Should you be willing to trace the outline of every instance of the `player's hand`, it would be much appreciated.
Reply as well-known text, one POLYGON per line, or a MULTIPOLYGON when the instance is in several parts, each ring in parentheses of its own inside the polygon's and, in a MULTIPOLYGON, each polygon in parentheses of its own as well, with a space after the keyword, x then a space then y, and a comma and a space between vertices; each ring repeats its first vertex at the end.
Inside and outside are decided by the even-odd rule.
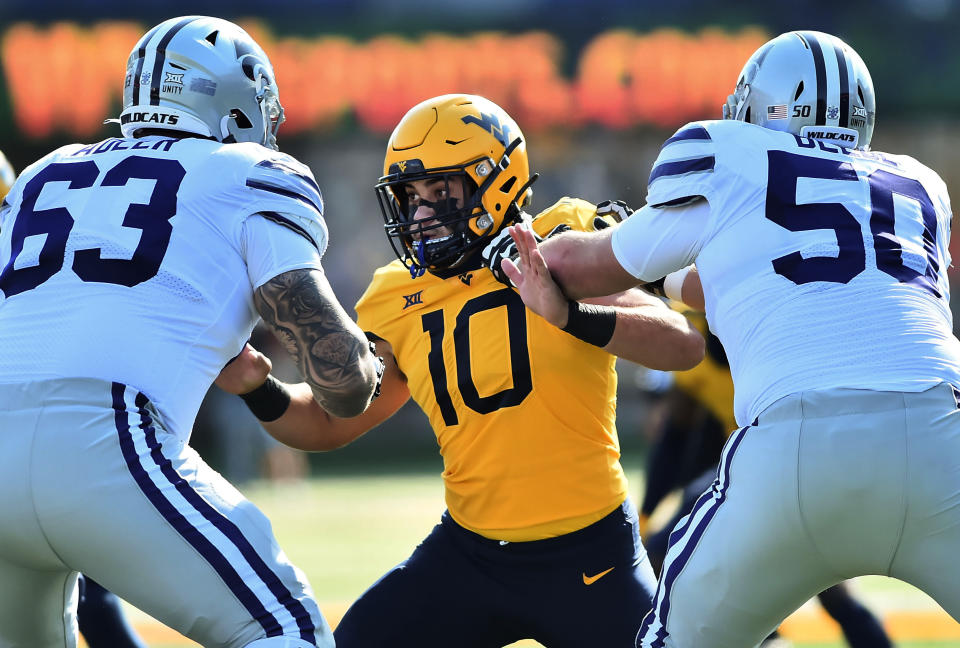
POLYGON ((633 214, 633 210, 623 200, 606 200, 597 204, 596 209, 596 215, 593 221, 593 226, 594 230, 601 230, 621 222, 633 214))
MULTIPOLYGON (((496 279, 507 286, 515 287, 502 269, 502 260, 509 259, 516 262, 519 255, 516 244, 509 231, 510 227, 505 227, 501 231, 482 251, 481 255, 484 262, 490 269, 496 279)), ((555 227, 548 233, 547 238, 571 229, 569 225, 561 224, 555 227)), ((543 240, 536 232, 529 230, 537 243, 543 240)))
POLYGON ((272 367, 272 363, 269 358, 247 343, 240 354, 227 363, 216 379, 215 384, 223 390, 233 394, 244 394, 254 390, 265 382, 272 367))
POLYGON ((507 258, 502 261, 502 267, 505 274, 512 283, 525 304, 529 309, 560 329, 566 326, 568 314, 568 300, 552 277, 538 246, 539 241, 532 231, 521 225, 508 227, 517 250, 518 255, 516 260, 507 258))

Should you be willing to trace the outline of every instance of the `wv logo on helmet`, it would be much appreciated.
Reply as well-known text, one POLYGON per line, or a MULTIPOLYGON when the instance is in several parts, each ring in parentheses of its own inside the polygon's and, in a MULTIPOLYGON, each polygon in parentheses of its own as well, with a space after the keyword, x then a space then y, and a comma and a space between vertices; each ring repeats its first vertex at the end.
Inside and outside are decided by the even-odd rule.
POLYGON ((500 120, 496 115, 481 112, 479 118, 472 115, 468 115, 461 118, 463 122, 468 124, 473 123, 488 131, 506 148, 513 138, 508 124, 501 124, 500 120))

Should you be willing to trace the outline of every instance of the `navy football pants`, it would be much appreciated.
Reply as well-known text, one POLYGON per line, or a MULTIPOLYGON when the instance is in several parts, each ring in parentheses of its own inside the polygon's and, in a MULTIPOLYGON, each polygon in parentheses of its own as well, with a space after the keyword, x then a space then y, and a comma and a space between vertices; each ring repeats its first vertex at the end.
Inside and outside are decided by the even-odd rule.
POLYGON ((338 648, 415 647, 499 647, 529 637, 550 648, 601 646, 605 648, 631 647, 643 617, 649 609, 656 582, 638 535, 636 510, 628 500, 606 517, 581 530, 555 538, 529 542, 504 543, 479 536, 454 522, 448 512, 408 559, 383 576, 352 605, 334 633, 338 648))

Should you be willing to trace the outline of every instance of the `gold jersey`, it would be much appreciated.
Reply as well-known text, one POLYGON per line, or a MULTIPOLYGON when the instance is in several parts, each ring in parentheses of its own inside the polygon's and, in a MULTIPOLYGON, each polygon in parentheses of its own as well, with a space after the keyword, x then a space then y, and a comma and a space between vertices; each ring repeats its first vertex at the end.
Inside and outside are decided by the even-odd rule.
MULTIPOLYGON (((729 366, 708 352, 697 366, 687 371, 674 372, 674 384, 680 389, 709 409, 714 416, 721 421, 728 436, 737 429, 733 406, 734 388, 729 366)), ((705 314, 690 310, 682 303, 673 303, 673 307, 684 314, 705 337, 709 334, 705 314)))
MULTIPOLYGON (((569 533, 599 520, 626 500, 627 489, 615 426, 617 376, 613 356, 560 330, 526 308, 515 291, 496 281, 487 267, 444 279, 428 273, 414 280, 399 260, 378 269, 356 307, 360 328, 390 343, 400 370, 406 375, 412 396, 428 416, 443 456, 446 503, 452 517, 461 525, 486 537, 510 541, 535 540, 569 533)), ((543 237, 561 222, 579 230, 591 230, 596 206, 582 200, 564 198, 532 220, 534 230, 543 237)))

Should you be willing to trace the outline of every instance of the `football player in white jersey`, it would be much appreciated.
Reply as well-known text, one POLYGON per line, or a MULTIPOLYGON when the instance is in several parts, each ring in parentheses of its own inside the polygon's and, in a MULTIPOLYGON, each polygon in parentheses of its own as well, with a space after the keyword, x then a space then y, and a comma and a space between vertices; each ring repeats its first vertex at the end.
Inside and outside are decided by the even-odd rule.
MULTIPOLYGON (((80 574, 78 582, 79 597, 77 611, 78 625, 85 641, 92 648, 142 648, 144 645, 125 618, 118 598, 92 579, 80 574)), ((4 154, 0 151, 0 202, 5 198, 16 178, 15 170, 4 154)))
MULTIPOLYGON (((276 150, 276 131, 283 119, 272 66, 261 48, 238 26, 220 19, 192 16, 167 20, 143 35, 128 59, 120 138, 62 147, 23 171, 0 209, 0 509, 0 647, 75 647, 76 572, 82 571, 143 610, 204 646, 278 648, 333 646, 333 639, 306 581, 280 550, 265 517, 186 445, 201 398, 222 367, 239 352, 260 317, 282 337, 321 406, 335 416, 359 415, 373 399, 383 369, 362 333, 338 303, 321 269, 327 238, 321 195, 309 168, 276 150)), ((246 398, 262 417, 285 407, 282 394, 268 384, 246 398)))
POLYGON ((514 227, 520 260, 501 262, 528 305, 536 311, 561 307, 555 279, 570 300, 609 293, 665 277, 667 292, 704 305, 710 327, 726 348, 734 380, 736 418, 741 427, 725 445, 716 480, 674 530, 653 606, 637 638, 642 647, 741 648, 758 644, 781 620, 814 594, 844 579, 865 574, 884 574, 913 584, 935 598, 952 617, 960 619, 960 569, 954 555, 960 543, 960 344, 952 332, 948 277, 951 209, 945 185, 936 173, 908 156, 869 152, 875 116, 874 88, 863 61, 847 44, 828 34, 806 31, 783 34, 764 45, 748 60, 721 120, 687 124, 666 141, 650 174, 647 205, 620 225, 595 233, 567 233, 547 240, 538 249, 531 233, 514 227), (696 274, 683 269, 696 262, 696 274))

